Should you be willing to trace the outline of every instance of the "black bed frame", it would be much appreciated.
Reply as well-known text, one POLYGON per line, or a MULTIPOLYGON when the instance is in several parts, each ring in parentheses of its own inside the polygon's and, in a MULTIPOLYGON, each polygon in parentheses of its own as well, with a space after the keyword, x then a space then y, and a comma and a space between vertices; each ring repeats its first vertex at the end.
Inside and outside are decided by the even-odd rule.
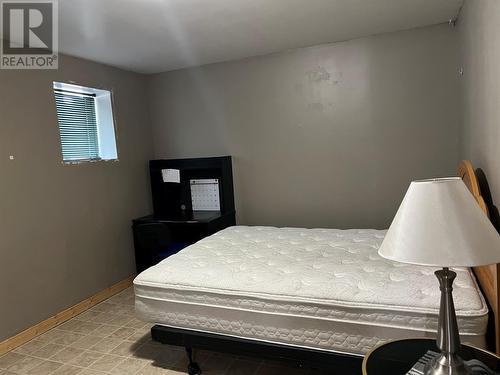
POLYGON ((293 364, 298 367, 313 368, 331 370, 333 374, 354 375, 361 374, 362 357, 358 356, 289 346, 222 335, 181 329, 160 325, 154 325, 151 330, 152 339, 163 344, 185 347, 189 362, 187 371, 189 375, 196 375, 201 373, 201 367, 193 360, 193 349, 207 350, 238 355, 242 355, 264 359, 272 359, 293 364))

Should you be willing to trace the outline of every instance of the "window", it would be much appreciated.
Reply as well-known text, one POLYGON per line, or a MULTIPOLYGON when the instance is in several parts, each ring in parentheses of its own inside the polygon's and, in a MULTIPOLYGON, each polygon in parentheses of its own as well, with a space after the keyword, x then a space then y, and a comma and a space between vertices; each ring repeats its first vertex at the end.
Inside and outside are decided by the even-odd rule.
POLYGON ((69 163, 87 161, 110 160, 117 160, 117 151, 111 97, 110 91, 62 83, 54 82, 53 87, 57 112, 63 161, 69 163))

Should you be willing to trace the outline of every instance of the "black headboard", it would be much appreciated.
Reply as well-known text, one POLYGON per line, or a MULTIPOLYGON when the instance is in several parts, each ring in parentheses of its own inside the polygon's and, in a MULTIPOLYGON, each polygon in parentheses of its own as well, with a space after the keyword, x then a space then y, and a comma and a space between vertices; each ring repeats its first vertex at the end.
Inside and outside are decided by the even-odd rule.
POLYGON ((192 210, 190 184, 190 180, 195 179, 219 179, 220 206, 222 214, 233 212, 235 211, 231 155, 218 157, 179 159, 151 160, 149 164, 150 168, 150 172, 154 214, 159 217, 177 215, 183 212, 192 210), (180 176, 180 182, 163 182, 162 171, 166 169, 170 169, 179 170, 180 176))

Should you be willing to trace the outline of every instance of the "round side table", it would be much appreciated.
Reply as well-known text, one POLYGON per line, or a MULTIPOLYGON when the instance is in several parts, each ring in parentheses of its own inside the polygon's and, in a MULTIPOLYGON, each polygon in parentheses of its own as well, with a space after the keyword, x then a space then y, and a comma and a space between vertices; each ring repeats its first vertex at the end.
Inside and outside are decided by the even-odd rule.
MULTIPOLYGON (((421 357, 429 350, 439 352, 434 339, 422 338, 413 338, 411 339, 406 339, 390 341, 382 344, 374 348, 365 356, 362 366, 363 375, 405 375, 421 357)), ((500 372, 500 358, 491 352, 468 345, 462 344, 459 355, 466 361, 476 359, 480 361, 494 371, 500 372)))

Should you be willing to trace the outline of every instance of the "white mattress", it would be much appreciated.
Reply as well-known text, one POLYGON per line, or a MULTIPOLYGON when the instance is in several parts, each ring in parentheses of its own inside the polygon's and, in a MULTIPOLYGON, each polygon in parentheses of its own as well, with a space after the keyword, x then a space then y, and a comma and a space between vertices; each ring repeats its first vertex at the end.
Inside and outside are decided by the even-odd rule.
MULTIPOLYGON (((435 336, 440 292, 433 268, 396 263, 379 257, 377 251, 386 232, 375 230, 349 230, 252 227, 237 226, 228 228, 202 240, 143 272, 134 280, 137 314, 144 320, 174 327, 331 351, 363 354, 379 342, 393 338, 435 336)), ((488 312, 484 299, 470 270, 458 267, 454 288, 454 300, 463 341, 483 346, 488 312)))

